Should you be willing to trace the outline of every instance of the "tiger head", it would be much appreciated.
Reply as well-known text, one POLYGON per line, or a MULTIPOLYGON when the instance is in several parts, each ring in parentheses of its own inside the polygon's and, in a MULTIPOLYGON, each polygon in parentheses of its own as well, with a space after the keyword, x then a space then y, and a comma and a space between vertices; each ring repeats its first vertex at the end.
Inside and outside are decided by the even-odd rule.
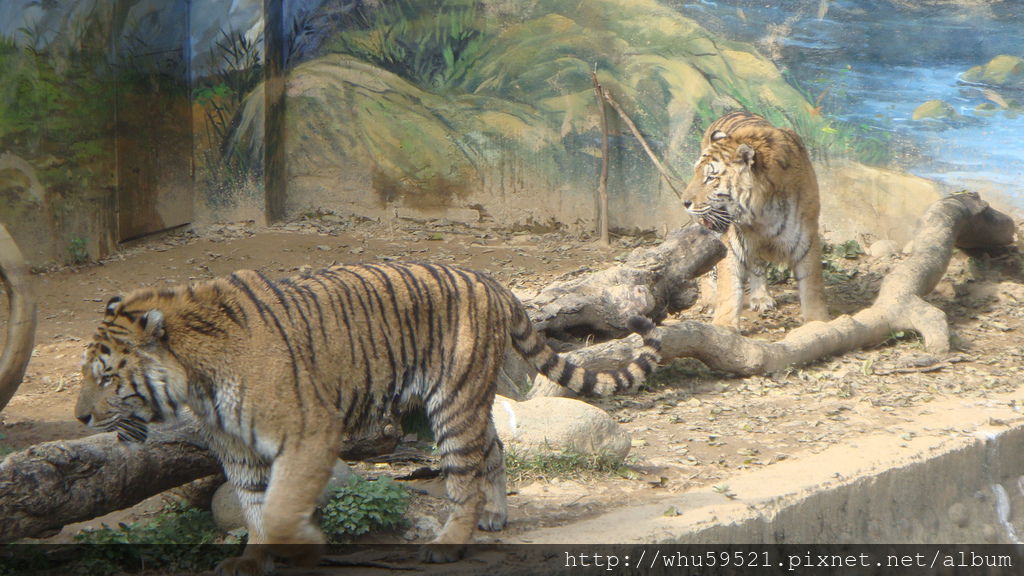
POLYGON ((694 175, 683 194, 683 204, 687 211, 705 227, 717 233, 724 233, 742 212, 743 191, 750 190, 752 185, 755 151, 750 145, 738 142, 721 132, 715 132, 711 137, 711 144, 703 151, 694 168, 694 175))
POLYGON ((104 319, 84 353, 82 367, 82 385, 74 415, 87 426, 104 431, 116 431, 121 441, 144 442, 148 434, 148 424, 162 421, 169 416, 176 416, 178 403, 174 401, 172 391, 176 384, 184 381, 184 373, 166 347, 166 332, 163 314, 159 309, 129 310, 122 298, 116 296, 107 304, 104 319))

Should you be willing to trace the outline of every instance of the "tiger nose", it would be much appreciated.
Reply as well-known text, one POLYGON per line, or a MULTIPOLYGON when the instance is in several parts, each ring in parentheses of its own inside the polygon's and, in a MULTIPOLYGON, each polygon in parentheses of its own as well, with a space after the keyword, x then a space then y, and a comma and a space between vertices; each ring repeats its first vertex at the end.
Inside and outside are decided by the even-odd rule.
POLYGON ((692 201, 687 200, 683 202, 684 207, 686 208, 690 208, 692 204, 692 201))
POLYGON ((78 420, 87 426, 89 425, 92 418, 91 415, 86 414, 88 415, 80 416, 76 416, 78 420))

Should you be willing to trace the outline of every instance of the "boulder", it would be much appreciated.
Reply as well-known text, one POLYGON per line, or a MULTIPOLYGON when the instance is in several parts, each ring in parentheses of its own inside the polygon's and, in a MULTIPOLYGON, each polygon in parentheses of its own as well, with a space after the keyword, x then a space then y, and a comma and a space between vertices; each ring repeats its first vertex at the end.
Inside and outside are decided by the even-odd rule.
POLYGON ((998 55, 984 65, 976 66, 971 68, 961 75, 961 81, 977 84, 984 84, 998 87, 1020 89, 1024 89, 1024 59, 1016 56, 1004 55, 998 55))
POLYGON ((930 100, 916 107, 912 114, 912 119, 916 121, 925 120, 954 120, 959 119, 961 115, 949 104, 941 100, 930 100))
POLYGON ((821 194, 821 226, 825 239, 836 243, 869 235, 876 239, 889 239, 902 246, 911 240, 915 223, 929 205, 943 197, 943 190, 933 181, 910 175, 851 162, 840 161, 817 167, 821 194))
POLYGON ((244 517, 235 491, 229 482, 225 482, 214 493, 211 504, 211 510, 215 524, 222 532, 229 532, 246 526, 244 517))
POLYGON ((882 239, 871 244, 867 252, 872 258, 879 259, 885 258, 891 256, 900 252, 900 245, 893 241, 888 239, 882 239))
POLYGON ((622 460, 628 455, 631 445, 631 435, 616 422, 608 413, 586 402, 562 397, 540 397, 520 402, 498 395, 494 402, 492 412, 498 434, 506 448, 521 453, 539 450, 553 452, 570 451, 586 455, 595 455, 622 460))

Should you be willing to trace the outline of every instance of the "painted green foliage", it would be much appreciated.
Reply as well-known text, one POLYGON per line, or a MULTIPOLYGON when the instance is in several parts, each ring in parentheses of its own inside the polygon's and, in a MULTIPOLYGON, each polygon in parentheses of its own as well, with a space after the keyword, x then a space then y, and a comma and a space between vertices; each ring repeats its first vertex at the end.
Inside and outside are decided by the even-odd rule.
MULTIPOLYGON (((346 177, 370 183, 383 203, 401 198, 406 204, 444 203, 473 189, 504 195, 525 187, 554 189, 591 188, 599 147, 599 120, 591 77, 592 71, 630 114, 657 151, 676 167, 691 165, 702 128, 723 112, 742 106, 802 132, 812 148, 837 148, 838 135, 797 90, 788 84, 777 68, 748 45, 716 39, 695 22, 654 0, 541 0, 533 2, 473 2, 465 0, 394 1, 355 15, 325 43, 326 53, 289 71, 288 112, 288 171, 297 176, 321 173, 324 167, 345 167, 346 177)), ((657 175, 629 135, 616 141, 613 160, 623 167, 612 174, 613 184, 628 188, 657 188, 657 175)), ((263 103, 256 99, 243 106, 239 126, 228 149, 254 150, 263 103)))
POLYGON ((42 31, 29 27, 20 29, 17 37, 0 37, 0 151, 6 155, 0 159, 0 219, 19 240, 32 233, 35 243, 21 242, 29 257, 71 259, 71 250, 83 248, 73 245, 78 224, 75 213, 81 209, 83 200, 111 193, 113 187, 114 149, 113 83, 111 75, 105 75, 109 31, 99 16, 81 20, 78 29, 80 35, 77 50, 64 53, 38 40, 42 31), (65 244, 54 253, 44 253, 42 234, 53 234, 57 244, 65 244))
MULTIPOLYGON (((303 177, 330 182, 329 192, 383 205, 396 202, 415 207, 454 205, 477 193, 490 198, 512 198, 524 191, 556 191, 568 215, 591 193, 601 152, 599 118, 590 76, 593 72, 630 114, 655 149, 685 179, 702 129, 722 112, 740 107, 764 114, 775 123, 794 127, 817 153, 857 154, 851 135, 835 128, 776 67, 749 45, 718 38, 667 2, 656 0, 393 0, 347 4, 340 16, 312 20, 319 47, 313 57, 287 71, 287 169, 298 192, 303 177)), ((36 166, 49 200, 58 204, 87 195, 111 195, 114 185, 115 84, 126 94, 145 95, 152 82, 169 82, 163 93, 179 95, 190 83, 149 69, 132 72, 132 55, 146 47, 117 37, 116 64, 110 62, 113 3, 97 0, 97 10, 76 26, 83 40, 59 57, 34 37, 41 31, 23 30, 18 41, 0 38, 0 144, 36 166)), ((237 31, 258 29, 258 22, 246 22, 237 30, 225 21, 218 36, 204 45, 212 65, 191 81, 191 104, 195 115, 197 184, 211 206, 231 205, 242 189, 257 190, 264 153, 263 40, 237 31)), ((612 197, 614 202, 644 202, 658 187, 658 175, 630 135, 613 116, 611 187, 635 194, 633 198, 612 197)), ((65 227, 65 239, 88 237, 88 232, 65 227)), ((329 15, 343 2, 313 2, 329 15)), ((146 112, 140 103, 138 114, 145 124, 146 112)))
MULTIPOLYGON (((122 30, 115 2, 96 0, 92 2, 48 2, 39 7, 44 16, 0 38, 0 200, 0 218, 23 247, 27 258, 34 263, 61 262, 81 264, 108 248, 114 237, 118 162, 141 150, 147 128, 161 122, 167 123, 169 109, 188 112, 187 81, 180 55, 175 59, 163 54, 156 56, 146 39, 122 30)), ((192 126, 177 124, 177 130, 188 132, 192 126)))

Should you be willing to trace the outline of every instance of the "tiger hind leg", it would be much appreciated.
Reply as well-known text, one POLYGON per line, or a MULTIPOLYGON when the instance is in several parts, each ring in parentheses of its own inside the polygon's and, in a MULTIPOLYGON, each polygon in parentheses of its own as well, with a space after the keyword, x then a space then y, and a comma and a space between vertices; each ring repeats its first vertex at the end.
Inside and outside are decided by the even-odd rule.
MULTIPOLYGON (((452 562, 461 558, 488 501, 488 489, 485 485, 486 467, 485 452, 488 446, 488 427, 494 428, 489 418, 481 418, 477 412, 452 408, 449 413, 442 413, 439 418, 430 418, 440 453, 442 471, 445 475, 447 493, 453 507, 441 532, 433 542, 422 549, 421 558, 427 562, 452 562)), ((492 497, 491 504, 499 508, 501 503, 492 497)))
POLYGON ((503 446, 496 433, 493 421, 489 421, 487 433, 487 447, 485 451, 484 470, 484 504, 483 511, 477 524, 480 529, 488 531, 499 531, 507 525, 507 477, 505 467, 503 446))
POLYGON ((801 307, 802 316, 805 323, 813 321, 829 321, 829 316, 824 294, 823 272, 821 262, 821 244, 817 236, 812 236, 808 243, 808 248, 804 257, 792 265, 795 277, 797 278, 801 307))

